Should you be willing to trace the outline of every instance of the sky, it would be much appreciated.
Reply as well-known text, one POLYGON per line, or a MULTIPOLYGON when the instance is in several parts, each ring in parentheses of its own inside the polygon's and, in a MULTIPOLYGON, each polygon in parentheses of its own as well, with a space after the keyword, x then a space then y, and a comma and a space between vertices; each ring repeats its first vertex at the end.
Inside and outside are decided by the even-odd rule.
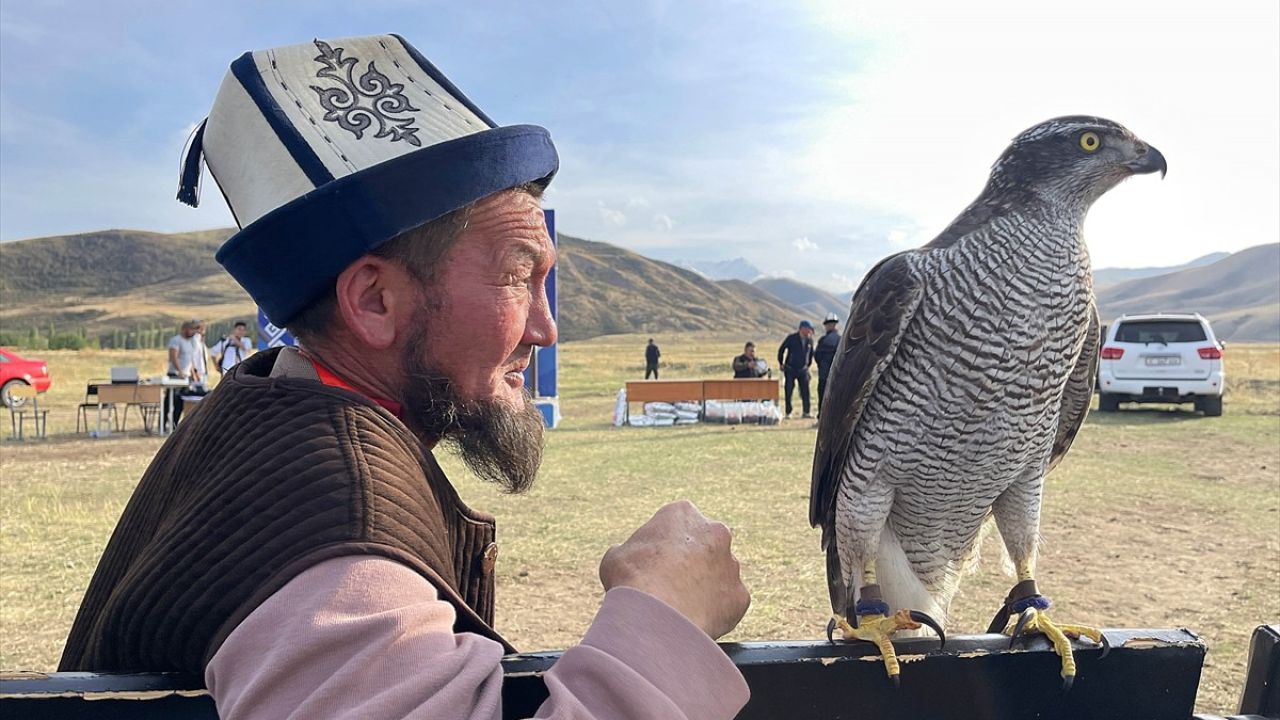
POLYGON ((881 256, 930 241, 978 194, 995 159, 1017 133, 1053 116, 1095 114, 1121 122, 1168 157, 1169 175, 1133 178, 1097 202, 1084 228, 1095 267, 1172 265, 1214 252, 1280 241, 1280 4, 1272 0, 1121 2, 736 1, 732 2, 435 2, 416 0, 357 2, 5 1, 0 6, 0 241, 122 227, 169 232, 233 225, 219 194, 207 187, 198 210, 174 201, 182 143, 206 115, 230 62, 247 50, 392 31, 406 37, 498 124, 540 124, 550 130, 561 155, 561 169, 546 198, 562 233, 613 243, 668 262, 745 258, 766 274, 791 277, 837 292, 848 291, 881 256))

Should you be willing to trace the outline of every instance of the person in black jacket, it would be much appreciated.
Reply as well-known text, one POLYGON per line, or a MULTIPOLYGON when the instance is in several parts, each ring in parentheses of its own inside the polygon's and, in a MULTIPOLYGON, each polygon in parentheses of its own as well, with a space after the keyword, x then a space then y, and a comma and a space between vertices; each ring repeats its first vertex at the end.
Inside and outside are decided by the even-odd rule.
POLYGON ((768 372, 764 362, 760 361, 755 352, 756 345, 752 342, 747 342, 744 347, 744 353, 734 358, 732 364, 734 379, 745 378, 757 378, 764 377, 768 372))
POLYGON ((659 359, 661 354, 659 348, 651 337, 645 349, 645 380, 649 379, 651 372, 654 379, 658 379, 658 367, 659 359))
POLYGON ((796 333, 789 334, 779 348, 777 357, 779 365, 783 368, 785 380, 785 404, 786 416, 790 417, 792 413, 792 394, 794 386, 799 385, 802 408, 804 418, 810 418, 809 367, 813 359, 814 348, 813 339, 813 325, 807 320, 802 320, 796 333))
POLYGON ((821 415, 824 393, 828 376, 840 342, 841 336, 838 330, 839 317, 834 313, 829 313, 824 321, 825 334, 818 340, 814 353, 814 359, 818 369, 817 400, 818 414, 821 415))

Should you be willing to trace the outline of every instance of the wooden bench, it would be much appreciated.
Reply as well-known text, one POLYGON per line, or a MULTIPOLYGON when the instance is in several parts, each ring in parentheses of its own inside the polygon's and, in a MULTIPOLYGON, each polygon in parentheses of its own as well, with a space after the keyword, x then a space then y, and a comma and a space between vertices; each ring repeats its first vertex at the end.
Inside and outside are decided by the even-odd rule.
POLYGON ((767 400, 777 401, 779 397, 779 380, 770 378, 744 378, 740 379, 708 380, 703 381, 704 391, 703 396, 704 400, 750 401, 767 400))
POLYGON ((702 402, 704 397, 703 390, 704 381, 698 380, 650 380, 646 381, 628 381, 626 385, 627 401, 632 402, 702 402))
MULTIPOLYGON (((1189 630, 1126 630, 1104 631, 1112 649, 1106 657, 1090 643, 1076 643, 1079 674, 1073 688, 1065 694, 1061 689, 1060 660, 1043 637, 1031 637, 1011 651, 1007 636, 985 635, 951 637, 941 651, 935 638, 910 638, 895 642, 900 656, 914 658, 903 665, 900 689, 889 683, 874 646, 867 643, 828 643, 824 641, 723 643, 721 648, 743 673, 752 695, 738 720, 819 720, 872 717, 887 720, 941 720, 1055 718, 1191 720, 1207 647, 1189 630)), ((9 673, 0 678, 0 716, 80 719, 216 718, 216 711, 199 677, 170 674, 9 673)), ((1252 717, 1274 717, 1280 710, 1276 681, 1280 666, 1280 628, 1263 626, 1255 631, 1240 711, 1252 717)), ((503 718, 529 718, 547 696, 544 677, 561 652, 512 655, 504 659, 503 718)))
POLYGON ((635 402, 696 402, 704 406, 707 400, 745 401, 764 400, 777 400, 779 396, 779 380, 770 378, 703 380, 656 380, 630 381, 626 382, 627 408, 627 418, 630 418, 630 403, 635 402))

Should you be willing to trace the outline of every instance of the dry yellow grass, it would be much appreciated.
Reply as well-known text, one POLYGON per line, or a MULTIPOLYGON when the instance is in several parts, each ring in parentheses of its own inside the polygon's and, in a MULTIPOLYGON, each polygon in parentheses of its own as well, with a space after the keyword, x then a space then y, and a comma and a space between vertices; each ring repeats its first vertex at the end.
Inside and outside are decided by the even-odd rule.
MULTIPOLYGON (((1202 712, 1227 713, 1237 703, 1248 636, 1255 625, 1280 618, 1280 346, 1232 346, 1227 353, 1229 388, 1224 418, 1211 419, 1158 407, 1091 417, 1061 469, 1049 478, 1045 499, 1040 587, 1055 600, 1059 618, 1108 626, 1186 626, 1202 634, 1211 647, 1198 705, 1202 712)), ((508 497, 468 476, 452 456, 443 461, 467 501, 499 516, 499 628, 521 648, 563 647, 577 640, 601 597, 595 572, 600 555, 664 502, 684 496, 731 525, 753 599, 752 609, 731 639, 817 638, 829 612, 818 535, 807 523, 808 478, 815 424, 795 421, 773 428, 711 425, 654 429, 610 427, 614 393, 625 380, 642 377, 644 337, 615 335, 562 346, 563 427, 549 434, 546 460, 538 485, 527 496, 508 497)), ((164 359, 159 352, 43 353, 55 374, 50 428, 61 435, 43 443, 0 444, 0 668, 52 669, 85 585, 134 484, 161 441, 143 436, 93 441, 68 435, 86 378, 103 375, 112 364, 138 364, 146 375, 160 370, 164 359)), ((980 570, 966 580, 949 625, 954 632, 981 632, 1011 582, 1001 569, 999 539, 991 538, 980 570)), ((664 377, 724 377, 743 337, 658 337, 664 353, 664 377)), ((757 336, 766 357, 776 341, 757 336)))

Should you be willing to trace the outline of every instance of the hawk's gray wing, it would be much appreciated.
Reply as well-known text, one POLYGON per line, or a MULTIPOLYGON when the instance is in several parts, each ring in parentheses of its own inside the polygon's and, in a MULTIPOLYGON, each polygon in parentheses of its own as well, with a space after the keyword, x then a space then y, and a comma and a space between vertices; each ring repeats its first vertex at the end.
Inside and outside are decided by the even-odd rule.
POLYGON ((1070 375, 1061 400, 1059 424, 1050 460, 1049 471, 1053 470, 1066 454, 1084 421, 1089 409, 1096 380, 1100 339, 1100 322, 1096 304, 1090 306, 1090 323, 1080 355, 1070 375))
POLYGON ((834 524, 835 499, 852 440, 866 404, 884 370, 892 360, 900 339, 913 316, 923 294, 921 284, 911 270, 907 256, 921 251, 911 250, 888 257, 870 271, 854 295, 846 328, 831 369, 820 416, 811 483, 809 520, 814 527, 822 523, 824 530, 823 547, 828 547, 834 524))

